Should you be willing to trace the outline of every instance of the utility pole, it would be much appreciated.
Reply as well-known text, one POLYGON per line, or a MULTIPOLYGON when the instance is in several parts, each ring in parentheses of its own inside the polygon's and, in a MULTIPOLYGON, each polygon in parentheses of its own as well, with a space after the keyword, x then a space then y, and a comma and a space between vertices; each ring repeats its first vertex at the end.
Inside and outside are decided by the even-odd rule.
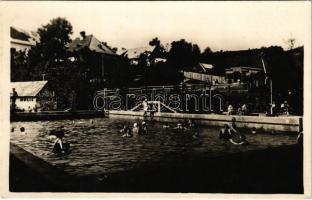
POLYGON ((273 113, 273 105, 272 107, 273 103, 273 93, 272 86, 273 88, 272 84, 272 80, 270 80, 270 103, 271 107, 270 108, 271 116, 273 113))
POLYGON ((270 100, 270 113, 272 116, 273 112, 273 89, 272 78, 271 80, 267 74, 267 72, 265 64, 262 55, 263 57, 263 52, 261 52, 260 56, 262 63, 263 68, 265 76, 265 85, 267 85, 267 80, 269 80, 269 84, 270 100))
POLYGON ((42 75, 42 79, 44 82, 45 78, 45 74, 46 75, 43 71, 42 75))

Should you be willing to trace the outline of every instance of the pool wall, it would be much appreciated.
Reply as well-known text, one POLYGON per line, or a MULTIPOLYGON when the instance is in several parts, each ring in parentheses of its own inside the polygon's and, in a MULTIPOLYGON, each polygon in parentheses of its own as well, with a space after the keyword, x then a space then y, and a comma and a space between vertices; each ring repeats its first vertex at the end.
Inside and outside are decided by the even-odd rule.
MULTIPOLYGON (((298 133, 302 128, 302 116, 279 116, 275 117, 267 116, 251 116, 229 115, 205 114, 199 114, 177 113, 162 113, 155 113, 153 120, 157 121, 162 122, 177 122, 180 120, 189 119, 193 119, 197 124, 211 126, 222 126, 226 123, 231 122, 232 118, 235 117, 237 126, 240 128, 255 128, 258 130, 270 131, 283 132, 293 132, 298 133)), ((126 118, 143 119, 143 112, 125 111, 116 111, 112 110, 107 114, 111 118, 126 118)), ((147 119, 151 119, 148 116, 147 119)))

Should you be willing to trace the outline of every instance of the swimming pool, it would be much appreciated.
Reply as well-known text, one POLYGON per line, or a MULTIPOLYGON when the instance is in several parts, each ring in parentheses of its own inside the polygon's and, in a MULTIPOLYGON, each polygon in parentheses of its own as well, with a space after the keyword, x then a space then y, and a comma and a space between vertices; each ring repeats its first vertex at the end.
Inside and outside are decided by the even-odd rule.
POLYGON ((99 118, 95 118, 91 124, 90 119, 84 119, 72 121, 70 120, 48 121, 26 122, 12 122, 10 126, 16 130, 11 133, 11 142, 58 168, 76 176, 85 176, 94 175, 98 176, 117 172, 130 171, 134 169, 147 168, 163 167, 180 164, 184 161, 201 160, 207 160, 211 157, 252 150, 269 148, 286 145, 291 145, 296 143, 296 135, 287 134, 279 135, 262 134, 252 135, 247 135, 250 146, 236 146, 228 142, 219 140, 218 136, 219 128, 215 127, 199 127, 199 138, 194 138, 187 134, 176 133, 171 130, 163 129, 162 124, 158 123, 152 124, 148 122, 149 134, 142 136, 135 136, 131 138, 123 138, 119 131, 124 123, 133 123, 134 120, 99 118), (64 126, 65 134, 64 140, 71 144, 71 154, 62 157, 54 155, 51 151, 53 147, 54 141, 48 138, 48 132, 61 126, 64 126), (22 126, 26 128, 27 136, 21 135, 19 129, 22 126))

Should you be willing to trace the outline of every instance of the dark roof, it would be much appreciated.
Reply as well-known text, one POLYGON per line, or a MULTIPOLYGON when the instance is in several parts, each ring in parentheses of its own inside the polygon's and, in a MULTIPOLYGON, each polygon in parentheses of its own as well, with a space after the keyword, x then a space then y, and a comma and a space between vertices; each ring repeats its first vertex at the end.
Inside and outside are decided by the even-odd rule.
POLYGON ((30 31, 15 27, 10 27, 10 36, 12 39, 19 40, 31 43, 32 44, 34 44, 40 41, 40 37, 39 34, 34 31, 30 31))
POLYGON ((112 55, 116 55, 106 44, 100 41, 92 35, 87 35, 82 39, 78 37, 71 42, 68 46, 68 51, 72 52, 76 52, 81 50, 84 49, 88 49, 91 51, 92 51, 103 54, 112 55))

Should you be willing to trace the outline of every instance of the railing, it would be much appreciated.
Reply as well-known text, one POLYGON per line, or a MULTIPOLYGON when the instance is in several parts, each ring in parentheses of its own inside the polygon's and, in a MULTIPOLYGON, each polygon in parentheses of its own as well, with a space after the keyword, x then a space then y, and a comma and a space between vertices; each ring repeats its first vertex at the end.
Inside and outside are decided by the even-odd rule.
POLYGON ((151 92, 158 93, 170 93, 175 90, 178 90, 186 92, 193 92, 197 90, 201 90, 205 88, 207 89, 216 90, 223 92, 233 91, 248 92, 250 88, 250 85, 245 83, 224 83, 220 84, 215 84, 210 86, 203 84, 199 84, 195 86, 170 85, 164 86, 150 86, 134 88, 128 88, 124 90, 120 89, 109 89, 111 90, 106 89, 98 91, 96 91, 96 95, 103 95, 108 98, 117 95, 115 94, 123 95, 121 94, 133 95, 137 95, 151 93, 151 92))
MULTIPOLYGON (((165 107, 166 108, 171 111, 171 112, 176 113, 176 111, 163 103, 159 101, 147 101, 147 104, 154 104, 156 106, 158 114, 159 113, 161 112, 161 106, 165 107)), ((131 109, 131 111, 135 111, 136 110, 142 106, 143 106, 143 103, 139 103, 138 105, 131 109)))
POLYGON ((106 97, 113 96, 113 95, 125 93, 130 94, 145 94, 153 91, 156 92, 160 91, 161 92, 169 93, 174 90, 183 90, 187 92, 188 91, 193 91, 197 89, 199 90, 204 88, 208 88, 207 85, 203 84, 199 84, 195 86, 187 86, 177 85, 157 86, 147 86, 135 88, 128 88, 124 90, 120 89, 111 89, 109 90, 107 89, 96 91, 95 95, 101 95, 105 94, 106 97))

